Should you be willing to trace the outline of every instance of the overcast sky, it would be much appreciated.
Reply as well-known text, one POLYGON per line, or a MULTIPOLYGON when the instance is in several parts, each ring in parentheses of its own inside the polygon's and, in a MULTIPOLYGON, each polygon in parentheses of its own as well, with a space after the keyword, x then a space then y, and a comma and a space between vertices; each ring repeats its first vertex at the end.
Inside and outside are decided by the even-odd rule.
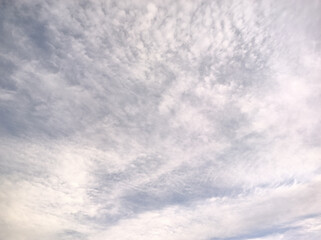
POLYGON ((155 1, 15 0, 0 0, 0 239, 7 240, 274 240, 320 240, 321 233, 321 0, 206 1, 166 0, 155 1))

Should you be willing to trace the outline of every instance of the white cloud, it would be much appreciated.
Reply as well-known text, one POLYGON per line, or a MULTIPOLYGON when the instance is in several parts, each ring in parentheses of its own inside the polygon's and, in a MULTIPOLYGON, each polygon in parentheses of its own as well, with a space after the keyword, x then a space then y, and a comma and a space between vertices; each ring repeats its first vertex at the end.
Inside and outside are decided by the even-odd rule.
POLYGON ((0 9, 0 62, 0 160, 1 220, 0 239, 89 239, 96 240, 108 238, 123 239, 205 239, 234 237, 244 239, 290 239, 297 235, 299 239, 316 239, 319 232, 319 216, 321 153, 319 133, 321 129, 319 103, 321 99, 319 46, 320 38, 320 1, 305 5, 301 1, 265 2, 157 1, 138 1, 54 2, 33 0, 5 2, 0 9))
MULTIPOLYGON (((272 189, 258 189, 253 193, 249 195, 240 195, 234 198, 211 198, 186 206, 172 206, 163 209, 140 214, 135 218, 120 221, 118 225, 109 229, 103 233, 93 237, 92 239, 103 239, 110 237, 121 239, 130 239, 134 238, 149 239, 161 239, 165 238, 172 239, 209 239, 210 237, 219 238, 226 238, 249 234, 254 229, 258 231, 275 227, 280 226, 284 228, 289 227, 293 227, 292 220, 307 216, 313 213, 320 213, 321 209, 317 201, 320 197, 320 180, 310 184, 282 186, 272 189)), ((314 225, 312 228, 318 227, 314 225)))

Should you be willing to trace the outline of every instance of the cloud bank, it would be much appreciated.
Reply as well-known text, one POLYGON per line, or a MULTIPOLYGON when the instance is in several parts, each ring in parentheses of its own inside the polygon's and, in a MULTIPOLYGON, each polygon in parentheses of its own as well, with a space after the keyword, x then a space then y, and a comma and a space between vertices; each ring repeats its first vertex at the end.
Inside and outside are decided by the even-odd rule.
POLYGON ((8 240, 101 240, 105 239, 234 240, 257 240, 282 239, 317 240, 321 233, 321 81, 321 30, 321 1, 124 1, 78 1, 2 0, 0 6, 0 238, 8 240))

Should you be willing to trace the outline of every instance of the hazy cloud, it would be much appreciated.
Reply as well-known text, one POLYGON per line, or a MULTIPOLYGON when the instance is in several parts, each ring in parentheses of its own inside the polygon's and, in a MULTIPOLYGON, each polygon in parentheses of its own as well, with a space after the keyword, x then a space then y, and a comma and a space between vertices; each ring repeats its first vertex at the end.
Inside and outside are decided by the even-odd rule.
POLYGON ((9 240, 66 239, 98 240, 103 239, 247 239, 251 240, 286 239, 317 239, 320 234, 321 198, 321 148, 320 144, 321 118, 321 68, 320 47, 321 1, 308 1, 144 1, 0 1, 0 232, 0 238, 9 240))

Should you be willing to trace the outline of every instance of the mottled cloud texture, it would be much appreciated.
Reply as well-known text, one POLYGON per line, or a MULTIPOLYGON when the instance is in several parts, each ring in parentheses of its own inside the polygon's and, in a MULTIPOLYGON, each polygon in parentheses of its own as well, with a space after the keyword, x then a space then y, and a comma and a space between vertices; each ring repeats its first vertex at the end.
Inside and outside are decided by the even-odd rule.
POLYGON ((321 1, 268 1, 166 1, 4 0, 0 1, 0 239, 7 240, 215 240, 319 240, 321 235, 321 45, 321 1))

